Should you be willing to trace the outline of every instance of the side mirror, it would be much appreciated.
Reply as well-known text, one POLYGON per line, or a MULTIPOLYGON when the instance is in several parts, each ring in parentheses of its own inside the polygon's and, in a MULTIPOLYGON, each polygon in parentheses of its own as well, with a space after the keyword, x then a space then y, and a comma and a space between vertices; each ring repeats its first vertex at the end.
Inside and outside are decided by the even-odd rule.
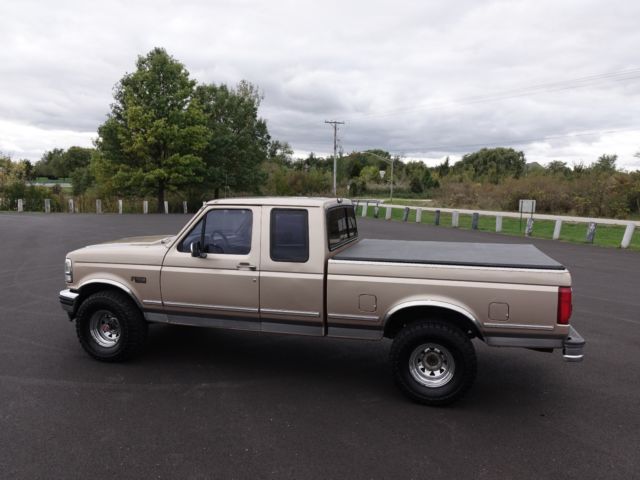
POLYGON ((191 256, 194 257, 202 258, 206 258, 206 253, 202 251, 202 247, 201 246, 200 241, 195 241, 190 244, 190 248, 191 256))

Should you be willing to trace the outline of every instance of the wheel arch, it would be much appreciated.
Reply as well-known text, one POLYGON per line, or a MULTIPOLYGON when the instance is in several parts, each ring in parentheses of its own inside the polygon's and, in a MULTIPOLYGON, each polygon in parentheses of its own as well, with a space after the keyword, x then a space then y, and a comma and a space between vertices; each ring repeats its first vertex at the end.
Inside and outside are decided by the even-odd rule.
POLYGON ((418 300, 401 303, 391 308, 384 316, 384 327, 383 336, 389 338, 394 338, 399 331, 407 325, 421 320, 432 319, 439 319, 454 325, 472 337, 483 338, 482 331, 480 324, 476 317, 466 309, 457 305, 450 303, 441 301, 427 300, 422 301, 418 300))
POLYGON ((76 308, 89 296, 97 292, 107 290, 122 292, 133 301, 138 308, 143 312, 143 307, 141 303, 130 288, 124 284, 113 280, 99 278, 89 280, 81 284, 77 289, 77 291, 80 295, 76 304, 76 308))

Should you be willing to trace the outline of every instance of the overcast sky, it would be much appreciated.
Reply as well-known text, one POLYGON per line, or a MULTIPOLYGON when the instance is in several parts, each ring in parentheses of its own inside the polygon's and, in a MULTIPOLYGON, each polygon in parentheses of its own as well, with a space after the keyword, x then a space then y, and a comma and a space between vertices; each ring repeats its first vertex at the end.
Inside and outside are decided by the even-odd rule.
POLYGON ((640 114, 640 2, 626 1, 555 0, 434 2, 316 1, 118 1, 90 2, 3 0, 0 4, 0 151, 16 158, 39 159, 45 149, 90 144, 109 110, 114 83, 135 68, 136 57, 159 45, 184 64, 197 81, 235 84, 243 78, 259 86, 265 95, 261 110, 273 137, 288 142, 300 156, 311 151, 324 155, 332 150, 332 132, 325 120, 346 121, 339 138, 344 152, 378 147, 408 158, 420 158, 433 165, 449 154, 454 159, 485 146, 511 146, 525 152, 528 161, 548 162, 552 160, 590 163, 603 153, 618 154, 621 168, 640 169, 640 114))

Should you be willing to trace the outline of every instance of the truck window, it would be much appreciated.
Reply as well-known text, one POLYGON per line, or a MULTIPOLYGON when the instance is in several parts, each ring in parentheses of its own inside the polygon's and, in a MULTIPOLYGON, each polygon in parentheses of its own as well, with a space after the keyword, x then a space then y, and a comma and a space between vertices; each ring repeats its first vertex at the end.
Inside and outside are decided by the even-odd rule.
POLYGON ((270 228, 270 256, 273 261, 282 262, 294 262, 303 263, 307 261, 309 257, 309 237, 308 214, 307 210, 299 209, 271 209, 270 228))
POLYGON ((244 255, 249 253, 251 249, 252 226, 253 222, 252 211, 247 209, 215 209, 208 212, 196 225, 177 247, 179 252, 190 252, 190 243, 203 240, 203 252, 217 254, 229 254, 244 255))
POLYGON ((329 250, 333 250, 358 237, 358 234, 354 208, 351 206, 338 207, 328 210, 327 215, 327 226, 329 250))

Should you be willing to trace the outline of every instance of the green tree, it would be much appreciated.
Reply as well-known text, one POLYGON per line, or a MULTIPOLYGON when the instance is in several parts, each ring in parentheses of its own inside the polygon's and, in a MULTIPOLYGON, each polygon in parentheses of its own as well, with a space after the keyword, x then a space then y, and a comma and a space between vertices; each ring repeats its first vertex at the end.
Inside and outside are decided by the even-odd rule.
POLYGON ((497 185, 502 179, 511 177, 518 178, 525 172, 526 161, 524 153, 510 148, 499 147, 497 148, 484 148, 476 152, 464 155, 462 159, 454 165, 454 169, 455 173, 467 171, 471 173, 473 180, 484 180, 497 185))
POLYGON ((547 164, 546 168, 547 172, 553 175, 562 175, 566 176, 571 173, 571 169, 567 165, 567 163, 558 160, 554 160, 547 164))
POLYGON ((157 196, 158 211, 162 210, 167 191, 203 181, 205 165, 201 156, 211 137, 205 124, 206 117, 197 103, 192 101, 195 85, 184 65, 176 60, 161 48, 155 48, 146 55, 138 57, 135 72, 125 75, 115 87, 114 99, 108 119, 99 127, 97 145, 100 154, 96 157, 98 180, 117 193, 150 193, 157 196))
POLYGON ((615 173, 617 170, 616 164, 617 160, 617 155, 613 155, 603 154, 598 159, 592 166, 593 170, 600 173, 606 173, 608 174, 615 173))
POLYGON ((449 156, 448 155, 443 163, 436 166, 436 170, 438 174, 438 175, 441 179, 449 174, 451 169, 449 156))
POLYGON ((52 149, 54 150, 44 152, 40 160, 35 164, 34 171, 35 176, 46 177, 50 177, 52 178, 57 177, 60 170, 63 164, 63 157, 65 153, 64 149, 58 148, 52 149))
POLYGON ((277 140, 273 140, 269 145, 268 150, 268 160, 284 166, 291 167, 293 160, 292 161, 293 150, 287 142, 282 142, 277 140))
POLYGON ((88 167, 94 149, 76 146, 72 146, 67 150, 56 148, 50 151, 46 151, 35 165, 33 170, 34 176, 61 178, 71 177, 73 173, 76 169, 83 169, 88 167))
POLYGON ((200 85, 195 90, 195 102, 203 113, 206 126, 210 132, 202 156, 206 165, 206 185, 214 190, 214 196, 218 198, 220 189, 228 187, 235 190, 246 191, 257 191, 264 180, 263 170, 259 168, 261 163, 267 159, 270 153, 270 138, 265 121, 257 116, 261 98, 258 88, 243 80, 234 90, 224 85, 200 85))

